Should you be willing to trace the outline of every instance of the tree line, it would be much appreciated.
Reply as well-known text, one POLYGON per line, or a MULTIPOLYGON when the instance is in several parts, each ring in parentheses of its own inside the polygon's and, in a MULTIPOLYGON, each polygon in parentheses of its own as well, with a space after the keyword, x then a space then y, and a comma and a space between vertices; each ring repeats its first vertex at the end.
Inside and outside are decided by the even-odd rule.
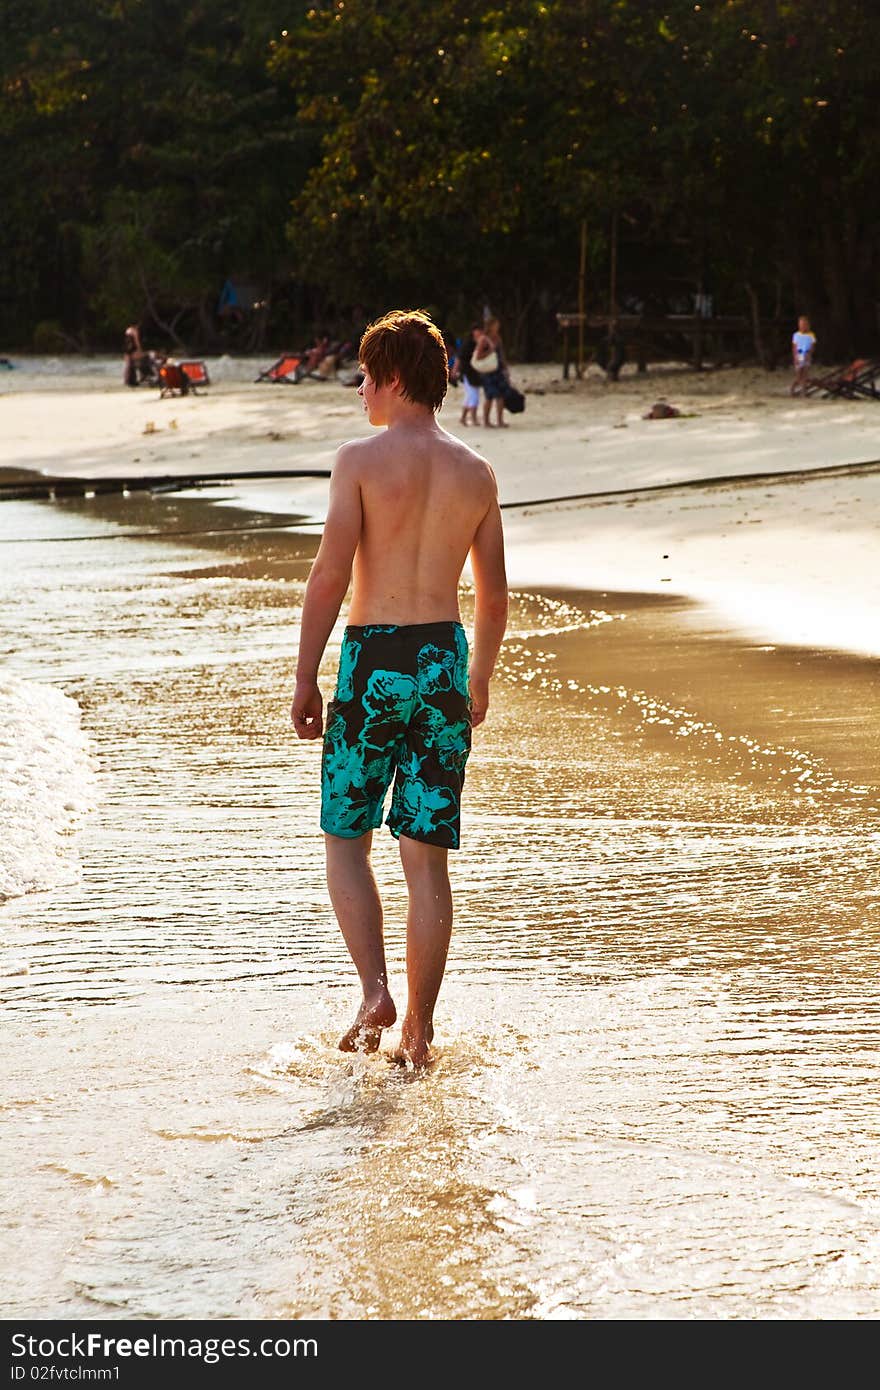
POLYGON ((879 350, 880 342, 880 59, 869 0, 511 0, 499 5, 462 0, 346 0, 312 5, 286 0, 14 0, 5 0, 0 21, 0 348, 43 349, 116 347, 126 323, 139 318, 148 337, 211 351, 297 346, 319 323, 352 326, 394 304, 420 304, 456 333, 489 304, 521 357, 545 356, 556 348, 555 313, 576 308, 579 246, 585 232, 587 308, 686 313, 700 295, 717 313, 750 315, 761 348, 762 323, 810 314, 826 361, 879 350), (224 284, 239 294, 235 312, 217 312, 224 284))

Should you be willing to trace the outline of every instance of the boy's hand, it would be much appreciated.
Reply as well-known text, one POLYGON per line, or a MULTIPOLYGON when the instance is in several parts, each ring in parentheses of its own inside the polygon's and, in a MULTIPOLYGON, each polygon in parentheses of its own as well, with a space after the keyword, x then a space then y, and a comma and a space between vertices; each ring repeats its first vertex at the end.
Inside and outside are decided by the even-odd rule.
POLYGON ((315 739, 321 737, 323 732, 323 701, 317 682, 299 679, 296 684, 292 705, 291 716, 297 736, 301 739, 315 739))
POLYGON ((481 724, 485 720, 489 705, 489 679, 471 671, 469 678, 469 683, 471 707, 471 723, 474 728, 481 724))

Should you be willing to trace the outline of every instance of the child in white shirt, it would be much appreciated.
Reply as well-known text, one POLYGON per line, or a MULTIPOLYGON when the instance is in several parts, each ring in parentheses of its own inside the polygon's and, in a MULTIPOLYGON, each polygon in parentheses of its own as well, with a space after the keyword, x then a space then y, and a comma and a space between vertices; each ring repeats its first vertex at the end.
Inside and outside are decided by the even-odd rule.
POLYGON ((798 320, 798 328, 792 336, 792 358, 795 375, 790 394, 794 395, 803 390, 806 385, 817 339, 811 330, 809 319, 805 316, 800 316, 798 320))

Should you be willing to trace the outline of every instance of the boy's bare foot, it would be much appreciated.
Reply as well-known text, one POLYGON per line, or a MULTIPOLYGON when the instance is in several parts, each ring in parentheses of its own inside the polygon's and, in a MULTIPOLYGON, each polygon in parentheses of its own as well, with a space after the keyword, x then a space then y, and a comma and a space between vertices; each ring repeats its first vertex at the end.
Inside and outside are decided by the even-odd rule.
POLYGON ((393 1025, 397 1016, 395 1006, 389 992, 385 991, 369 1003, 365 1000, 361 1005, 353 1025, 342 1037, 338 1045, 340 1050, 347 1052, 363 1051, 369 1053, 377 1051, 380 1043, 382 1029, 393 1025))
POLYGON ((404 1066, 410 1063, 416 1071, 426 1070, 436 1060, 430 1045, 434 1033, 433 1026, 429 1025, 424 1031, 414 1028, 408 1028, 405 1023, 402 1033, 400 1045, 390 1056, 390 1061, 404 1066))

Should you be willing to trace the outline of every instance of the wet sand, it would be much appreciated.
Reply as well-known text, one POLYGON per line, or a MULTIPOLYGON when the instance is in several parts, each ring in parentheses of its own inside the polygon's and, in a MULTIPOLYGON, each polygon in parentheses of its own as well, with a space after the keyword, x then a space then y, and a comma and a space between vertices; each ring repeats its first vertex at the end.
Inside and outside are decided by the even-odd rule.
MULTIPOLYGON (((3 1289, 3 1316, 503 1318, 858 1317, 880 1312, 880 1208, 877 1193, 878 851, 877 662, 804 649, 770 648, 720 630, 710 611, 680 599, 609 592, 518 592, 492 708, 468 769, 463 852, 452 859, 457 924, 438 1016, 438 1066, 424 1079, 335 1049, 358 995, 326 898, 318 820, 317 750, 292 738, 287 711, 298 608, 315 534, 216 532, 261 520, 192 495, 45 503, 6 503, 0 641, 14 675, 56 685, 79 702, 100 767, 100 802, 78 836, 81 883, 8 901, 0 914, 6 955, 30 968, 3 980, 9 1039, 2 1159, 18 1176, 2 1208, 16 1275, 3 1289)), ((394 842, 383 832, 374 857, 388 907, 389 965, 402 1003, 404 889, 394 842)))

